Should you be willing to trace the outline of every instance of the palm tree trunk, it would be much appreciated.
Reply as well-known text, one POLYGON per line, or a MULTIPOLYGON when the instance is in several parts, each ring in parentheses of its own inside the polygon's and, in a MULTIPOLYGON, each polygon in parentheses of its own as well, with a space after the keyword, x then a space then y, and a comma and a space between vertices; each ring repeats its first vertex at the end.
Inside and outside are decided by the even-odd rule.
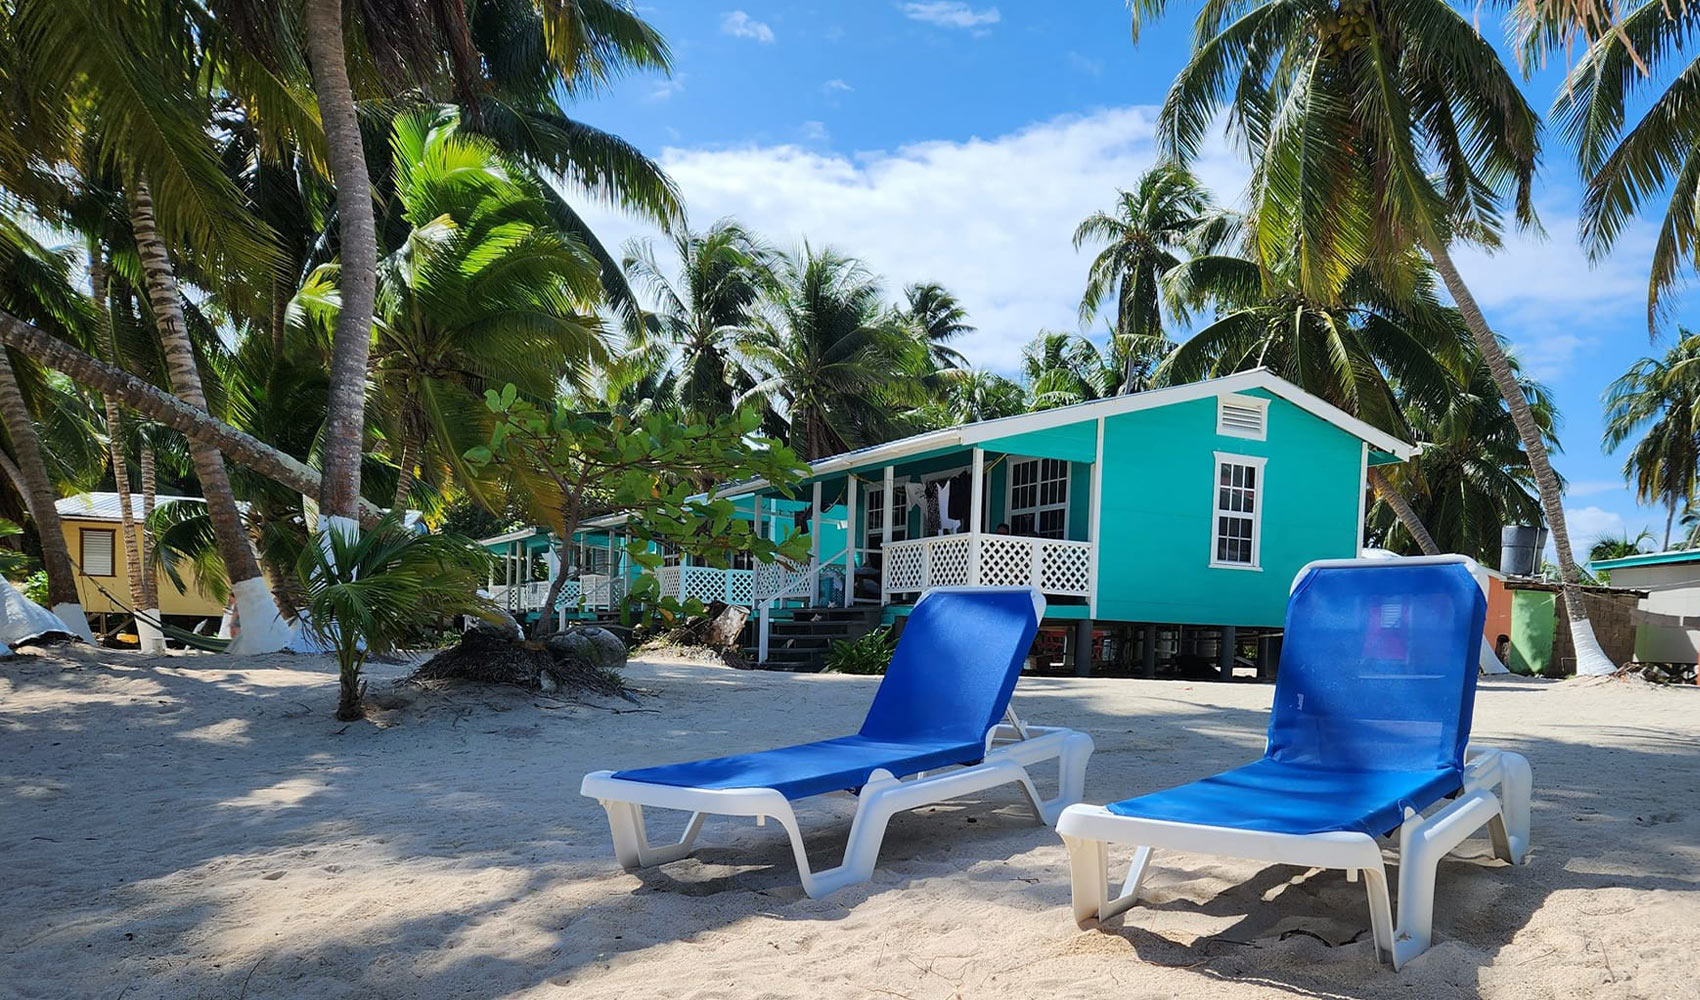
POLYGON ((140 470, 142 490, 142 514, 141 555, 143 564, 147 569, 141 580, 141 608, 157 612, 160 605, 158 590, 158 578, 153 566, 154 535, 151 526, 151 521, 157 502, 157 467, 152 445, 144 442, 140 450, 140 470))
MULTIPOLYGON (((108 453, 120 509, 121 543, 132 608, 142 609, 141 578, 127 460, 124 449, 122 411, 115 397, 109 394, 103 394, 108 442, 108 453)), ((92 238, 89 243, 89 269, 97 334, 113 362, 118 364, 118 352, 110 321, 106 265, 102 244, 92 238)))
POLYGON ((321 516, 351 520, 359 516, 361 456, 363 448, 365 396, 374 302, 377 247, 371 188, 345 55, 341 0, 306 0, 304 29, 315 92, 324 128, 330 172, 336 188, 340 233, 340 306, 334 335, 325 428, 323 485, 318 495, 321 516))
POLYGON ((404 433, 401 452, 398 461, 398 478, 391 506, 393 512, 405 512, 414 482, 415 448, 412 439, 404 433))
POLYGON ((159 592, 157 571, 153 564, 154 538, 151 522, 157 499, 157 469, 152 445, 144 440, 140 449, 140 469, 142 492, 142 520, 140 534, 140 559, 142 571, 138 578, 139 593, 138 606, 150 621, 138 621, 138 634, 142 652, 151 654, 165 652, 164 636, 159 626, 163 621, 159 592))
POLYGON ((1378 468, 1370 467, 1368 471, 1369 484, 1380 498, 1390 506, 1399 521, 1413 538, 1424 556, 1440 554, 1440 549, 1415 510, 1404 496, 1398 491, 1378 468))
MULTIPOLYGON (((220 553, 225 565, 242 630, 230 647, 232 653, 260 653, 276 651, 286 646, 289 636, 251 546, 220 452, 205 444, 191 440, 190 449, 220 553)), ((151 307, 155 317, 170 382, 179 400, 204 412, 207 404, 184 314, 172 262, 156 230, 150 193, 146 182, 138 180, 130 193, 130 214, 151 307)))
POLYGON ((1506 355, 1473 296, 1457 270, 1446 245, 1431 232, 1424 234, 1425 248, 1448 289, 1508 407, 1533 472, 1543 512, 1558 557, 1561 584, 1579 675, 1609 675, 1617 670, 1600 645, 1589 621, 1565 518, 1561 485, 1552 465, 1538 425, 1506 355))
POLYGON ((1668 551, 1670 547, 1670 541, 1677 505, 1677 497, 1673 494, 1666 497, 1667 517, 1661 551, 1668 551))
MULTIPOLYGON (((0 309, 0 341, 87 388, 116 395, 125 407, 183 434, 191 440, 219 450, 231 460, 304 496, 318 496, 323 481, 319 472, 306 464, 123 370, 99 360, 0 309)), ((382 513, 369 504, 362 504, 359 517, 364 524, 376 524, 382 513)))
POLYGON ((0 346, 0 415, 10 436, 16 456, 17 473, 24 483, 24 497, 39 536, 48 583, 49 601, 52 611, 72 634, 94 643, 77 591, 74 567, 56 507, 57 497, 48 476, 32 418, 20 392, 7 350, 0 346))

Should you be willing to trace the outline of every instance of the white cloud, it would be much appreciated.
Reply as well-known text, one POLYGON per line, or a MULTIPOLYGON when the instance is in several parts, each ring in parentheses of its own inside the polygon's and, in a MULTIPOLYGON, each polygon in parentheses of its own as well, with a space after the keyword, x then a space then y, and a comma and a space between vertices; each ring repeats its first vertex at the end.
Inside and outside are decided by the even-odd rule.
POLYGON ((1497 330, 1511 339, 1529 374, 1548 381, 1583 363, 1603 346, 1602 337, 1643 335, 1645 328, 1646 268, 1654 234, 1646 224, 1634 225, 1621 236, 1615 253, 1595 266, 1576 241, 1577 221, 1569 191, 1554 190, 1540 212, 1548 237, 1512 233, 1501 251, 1491 254, 1478 249, 1459 249, 1454 255, 1459 271, 1497 330))
POLYGON ((821 90, 825 93, 829 94, 848 93, 854 91, 855 88, 842 79, 835 78, 827 81, 822 85, 821 90))
POLYGON ((1067 60, 1071 67, 1088 75, 1095 77, 1101 75, 1104 69, 1104 64, 1103 60, 1090 57, 1079 52, 1070 50, 1067 54, 1067 60))
POLYGON ((775 36, 770 26, 763 22, 754 19, 743 10, 734 10, 723 15, 720 23, 721 32, 733 37, 752 39, 763 44, 775 42, 775 36))
POLYGON ((649 101, 661 101, 669 99, 685 89, 685 73, 676 73, 670 77, 656 81, 646 96, 649 101))
POLYGON ((962 29, 974 28, 997 23, 1001 20, 1001 13, 997 7, 974 9, 966 3, 952 0, 927 0, 927 2, 914 2, 904 3, 901 8, 906 17, 937 26, 962 29))
POLYGON ((805 140, 812 143, 819 143, 827 141, 830 137, 830 133, 824 122, 817 120, 809 120, 802 123, 800 131, 805 140))
MULTIPOLYGON (((1058 118, 995 138, 922 142, 898 148, 845 155, 792 144, 715 149, 666 148, 659 158, 684 195, 695 227, 730 215, 783 246, 830 245, 861 258, 886 279, 888 295, 897 296, 906 282, 938 280, 960 297, 978 329, 959 346, 979 365, 1009 371, 1018 363, 1020 347, 1042 327, 1073 330, 1089 255, 1074 250, 1070 237, 1080 219, 1111 204, 1116 188, 1127 186, 1154 161, 1154 107, 1128 107, 1058 118)), ((1220 143, 1207 149, 1195 166, 1205 183, 1228 198, 1242 191, 1247 173, 1236 154, 1220 143)), ((586 206, 594 228, 611 246, 640 231, 633 221, 586 206)))
POLYGON ((1587 550, 1597 541, 1602 538, 1622 536, 1626 530, 1626 520, 1618 513, 1593 505, 1577 508, 1566 507, 1565 520, 1571 540, 1572 549, 1579 560, 1585 558, 1587 550))
POLYGON ((1600 479, 1575 481, 1567 483, 1565 492, 1569 497, 1579 498, 1597 495, 1605 493, 1624 490, 1626 487, 1624 479, 1600 479))

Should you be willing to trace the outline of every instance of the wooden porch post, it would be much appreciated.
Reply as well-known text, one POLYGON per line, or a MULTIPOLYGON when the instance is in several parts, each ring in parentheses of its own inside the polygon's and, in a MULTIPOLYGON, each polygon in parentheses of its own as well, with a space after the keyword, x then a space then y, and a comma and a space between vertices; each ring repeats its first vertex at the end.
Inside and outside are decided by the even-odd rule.
POLYGON ((979 586, 981 582, 980 566, 981 558, 981 537, 983 530, 984 500, 984 450, 977 446, 972 450, 972 467, 970 489, 968 571, 969 585, 979 586))
POLYGON ((1101 535, 1102 479, 1105 421, 1099 417, 1096 428, 1096 441, 1094 459, 1091 470, 1089 523, 1089 538, 1090 544, 1088 564, 1088 615, 1096 618, 1101 535))
POLYGON ((855 557, 857 550, 857 519, 856 489, 857 479, 853 474, 847 474, 847 494, 846 499, 847 521, 847 546, 845 556, 845 571, 844 590, 841 607, 849 607, 853 602, 853 594, 855 583, 855 557))
POLYGON ((882 537, 881 568, 881 605, 889 602, 886 586, 888 578, 887 562, 883 550, 886 544, 892 540, 894 525, 894 466, 889 464, 884 468, 884 505, 883 516, 884 532, 882 537))
POLYGON ((821 518, 822 482, 818 479, 813 483, 811 507, 808 522, 811 535, 811 561, 812 567, 818 567, 821 559, 820 540, 820 535, 823 524, 821 518))

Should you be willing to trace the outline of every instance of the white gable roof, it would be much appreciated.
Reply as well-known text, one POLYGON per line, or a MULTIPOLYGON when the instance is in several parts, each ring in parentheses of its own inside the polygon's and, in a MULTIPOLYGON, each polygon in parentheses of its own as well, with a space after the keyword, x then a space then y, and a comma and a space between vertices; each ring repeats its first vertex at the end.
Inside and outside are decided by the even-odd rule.
POLYGON ((1215 379, 1150 390, 938 430, 822 459, 811 464, 812 475, 819 476, 944 448, 972 446, 995 439, 1190 401, 1261 388, 1366 442, 1374 448, 1404 460, 1416 455, 1417 447, 1377 428, 1264 369, 1260 368, 1215 379))
MULTIPOLYGON (((986 441, 1133 412, 1260 388, 1338 427, 1376 449, 1406 461, 1418 452, 1418 447, 1389 434, 1262 368, 1213 379, 1161 388, 937 430, 817 460, 810 464, 810 479, 871 465, 888 463, 938 450, 976 446, 986 441)), ((766 488, 765 480, 751 480, 722 487, 717 493, 723 497, 734 497, 766 488)), ((627 514, 613 513, 584 521, 580 528, 612 527, 626 522, 627 514)))
MULTIPOLYGON (((61 498, 56 501, 56 508, 61 518, 118 522, 122 519, 119 495, 115 492, 88 492, 61 498)), ((140 492, 130 494, 132 518, 139 522, 143 515, 143 498, 140 492)), ((171 502, 182 501, 194 503, 204 503, 203 498, 171 495, 160 495, 156 498, 156 506, 171 502)), ((247 504, 238 504, 245 510, 247 504)))

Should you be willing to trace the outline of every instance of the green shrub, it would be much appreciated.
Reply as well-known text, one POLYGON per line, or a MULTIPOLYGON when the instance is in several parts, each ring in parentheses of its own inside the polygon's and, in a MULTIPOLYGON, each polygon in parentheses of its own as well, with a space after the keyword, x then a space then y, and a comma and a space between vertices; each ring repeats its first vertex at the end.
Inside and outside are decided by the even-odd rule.
POLYGON ((865 675, 879 675, 884 674, 891 660, 896 644, 896 639, 889 628, 881 627, 854 639, 833 641, 826 657, 826 669, 831 672, 865 675))

